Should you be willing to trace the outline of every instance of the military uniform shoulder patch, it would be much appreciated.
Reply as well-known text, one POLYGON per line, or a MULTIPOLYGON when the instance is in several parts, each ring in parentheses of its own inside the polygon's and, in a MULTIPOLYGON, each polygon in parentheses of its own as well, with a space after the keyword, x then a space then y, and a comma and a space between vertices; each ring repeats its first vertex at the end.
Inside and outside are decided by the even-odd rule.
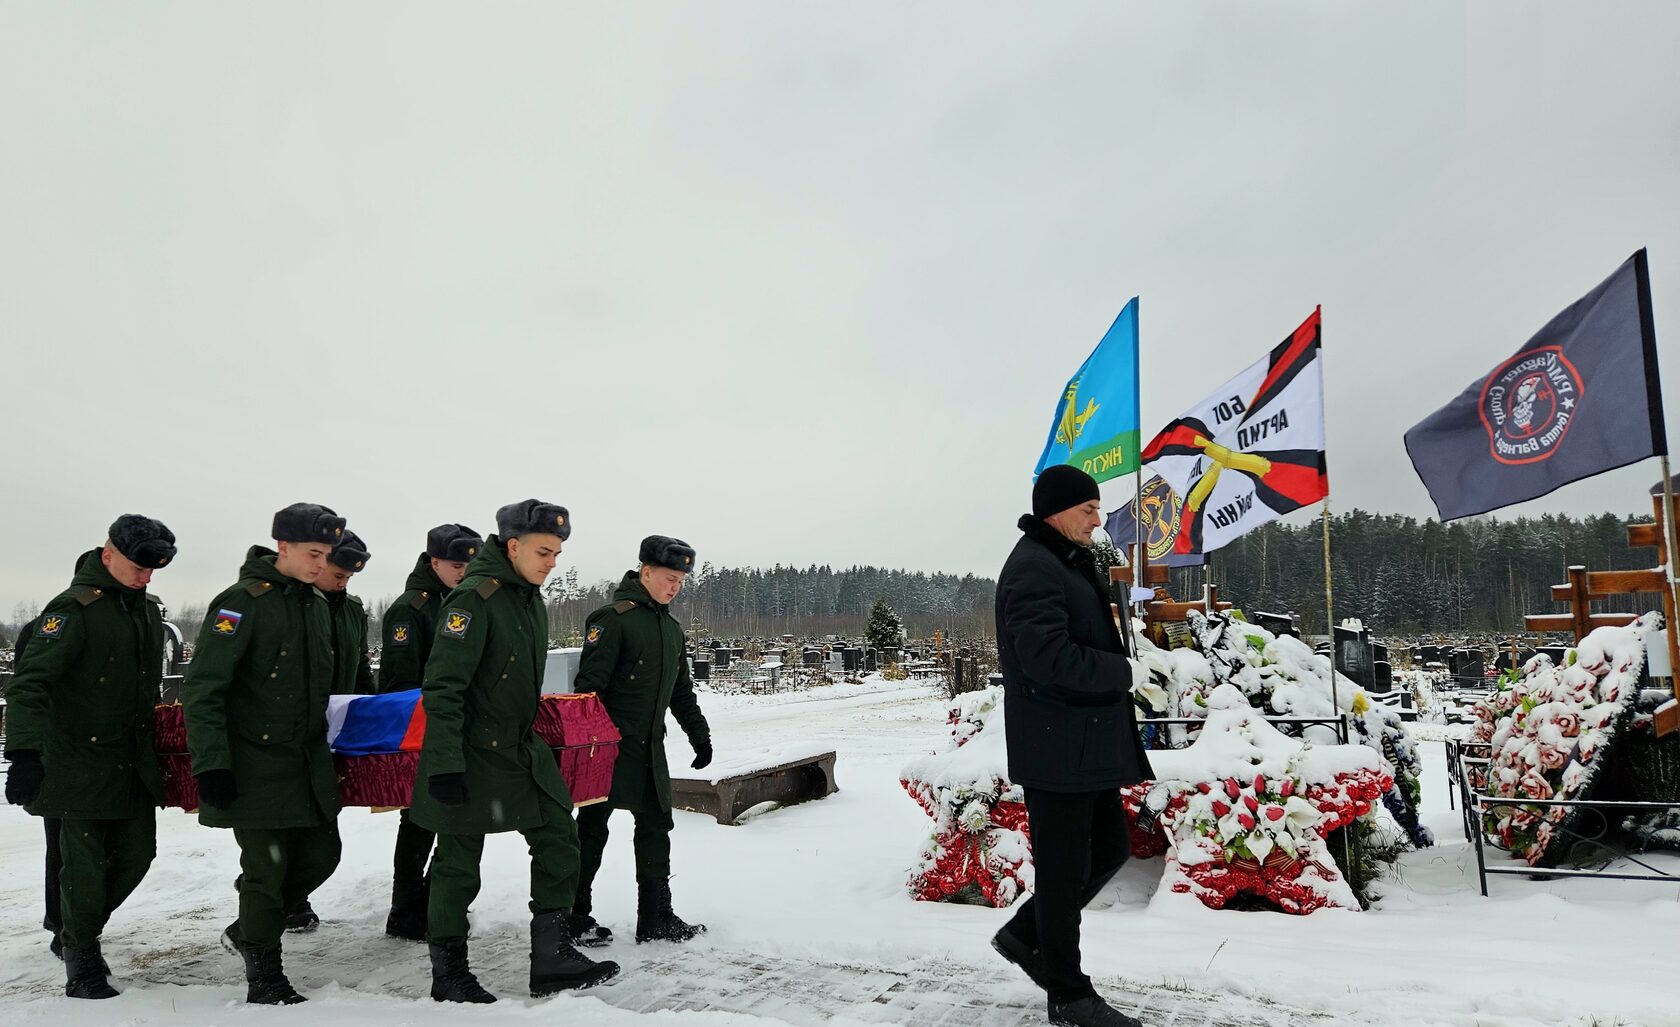
POLYGON ((634 601, 630 600, 622 600, 613 604, 612 609, 617 613, 621 615, 635 609, 638 604, 634 601))
POLYGON ((247 594, 253 597, 259 597, 272 591, 273 587, 272 582, 264 581, 254 581, 246 586, 245 590, 247 594))
POLYGON ((50 638, 60 637, 64 630, 67 618, 64 614, 56 613, 49 613, 41 616, 36 628, 35 637, 50 638))
POLYGON ((483 599, 489 599, 499 590, 502 584, 500 580, 494 577, 490 577, 483 580, 475 589, 476 593, 483 599))
POLYGON ((244 614, 237 611, 226 609, 219 609, 212 619, 211 628, 213 634, 224 637, 233 637, 237 633, 244 614))
POLYGON ((450 609, 445 612, 441 628, 443 636, 461 639, 466 637, 467 630, 472 620, 472 615, 460 609, 450 609))
POLYGON ((586 644, 594 644, 598 642, 603 634, 603 628, 599 625, 592 625, 588 630, 585 640, 586 644))
POLYGON ((97 587, 89 586, 77 592, 75 596, 76 601, 82 606, 88 606, 102 598, 105 591, 97 587))
POLYGON ((412 609, 422 609, 427 603, 429 596, 429 592, 425 591, 418 591, 413 597, 409 599, 408 604, 412 609))
POLYGON ((390 634, 390 644, 396 646, 400 646, 408 644, 410 640, 411 629, 408 625, 404 624, 393 625, 390 634))
POLYGON ((164 604, 161 598, 148 592, 144 594, 147 600, 161 608, 164 604))

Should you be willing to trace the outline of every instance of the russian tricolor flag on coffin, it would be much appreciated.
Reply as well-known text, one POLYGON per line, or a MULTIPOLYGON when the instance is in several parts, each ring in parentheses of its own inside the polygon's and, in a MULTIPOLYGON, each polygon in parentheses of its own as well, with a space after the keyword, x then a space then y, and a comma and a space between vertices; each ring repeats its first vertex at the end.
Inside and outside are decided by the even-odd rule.
POLYGON ((327 734, 329 747, 335 754, 351 756, 420 751, 425 731, 425 716, 420 700, 420 688, 380 695, 334 695, 329 697, 327 734))

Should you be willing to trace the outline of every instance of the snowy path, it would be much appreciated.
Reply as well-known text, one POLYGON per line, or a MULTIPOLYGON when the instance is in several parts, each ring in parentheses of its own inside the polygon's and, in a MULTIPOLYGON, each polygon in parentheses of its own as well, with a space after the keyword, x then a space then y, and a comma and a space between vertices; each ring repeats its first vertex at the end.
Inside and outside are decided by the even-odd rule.
MULTIPOLYGON (((829 963, 719 950, 657 945, 612 952, 626 969, 613 983, 589 992, 586 997, 627 1012, 703 1011, 777 1020, 796 1025, 855 1022, 923 1027, 1023 1027, 1043 1022, 1042 1004, 1035 992, 998 977, 996 966, 978 967, 928 959, 903 967, 829 963)), ((360 933, 359 926, 328 923, 314 936, 288 938, 288 971, 305 992, 333 985, 369 995, 419 1000, 426 997, 430 979, 414 957, 420 947, 391 940, 345 936, 360 933)), ((1104 982, 1114 1001, 1155 1023, 1177 1027, 1288 1027, 1315 1022, 1320 1017, 1254 1002, 1216 1000, 1183 990, 1148 990, 1118 982, 1104 982)), ((210 942, 133 955, 132 985, 236 988, 242 979, 238 960, 210 942)), ((473 962, 482 983, 503 996, 522 997, 528 963, 525 933, 509 929, 481 935, 474 940, 473 962)))
MULTIPOLYGON (((502 1003, 465 1011, 420 1000, 428 980, 425 950, 382 936, 395 815, 349 810, 341 817, 345 862, 315 898, 328 923, 314 935, 287 938, 287 963, 313 1001, 296 1009, 246 1011, 238 963, 215 948, 217 933, 233 917, 236 852, 229 832, 205 829, 177 811, 159 815, 159 862, 107 932, 107 952, 124 995, 108 1003, 71 1003, 40 928, 40 823, 9 806, 0 809, 0 1024, 339 1024, 376 1025, 547 1022, 614 1024, 681 1017, 684 1025, 887 1024, 999 1027, 1042 1023, 1042 996, 986 945, 1004 911, 909 901, 902 885, 929 822, 896 782, 899 767, 943 741, 945 701, 925 685, 900 683, 829 688, 796 696, 703 696, 720 758, 756 747, 808 742, 837 748, 838 795, 724 828, 698 814, 677 813, 674 891, 679 912, 712 928, 698 944, 682 948, 618 942, 604 952, 627 967, 617 982, 590 992, 536 1003, 525 997, 526 857, 518 836, 493 836, 486 848, 485 887, 474 907, 474 962, 502 1003)), ((1680 939, 1680 885, 1496 880, 1488 900, 1477 894, 1473 858, 1446 803, 1440 745, 1426 747, 1425 817, 1444 844, 1405 856, 1379 907, 1368 914, 1214 913, 1178 896, 1155 894, 1159 862, 1134 862, 1085 917, 1086 967, 1116 1002, 1158 1025, 1446 1024, 1455 1027, 1680 1026, 1670 984, 1680 939)), ((597 914, 624 938, 633 931, 634 895, 627 816, 620 816, 596 893, 597 914)), ((691 753, 673 730, 671 766, 686 767, 691 753)))

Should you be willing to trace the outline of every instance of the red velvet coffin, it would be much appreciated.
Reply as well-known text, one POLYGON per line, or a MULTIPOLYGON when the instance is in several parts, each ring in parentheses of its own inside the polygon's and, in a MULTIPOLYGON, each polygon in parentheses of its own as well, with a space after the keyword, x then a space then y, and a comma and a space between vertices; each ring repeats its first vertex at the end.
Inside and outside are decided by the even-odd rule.
POLYGON ((605 801, 610 794, 613 770, 621 736, 595 693, 541 696, 533 731, 552 748, 575 805, 583 806, 605 801))
MULTIPOLYGON (((334 761, 341 792, 341 802, 346 806, 401 807, 410 805, 419 752, 403 752, 349 757, 334 755, 334 761)), ((194 810, 199 806, 196 782, 192 776, 182 705, 156 705, 154 719, 154 743, 165 784, 165 807, 194 810)))
MULTIPOLYGON (((620 735, 595 693, 579 695, 542 695, 533 731, 551 748, 576 805, 581 806, 603 801, 609 796, 620 735)), ((418 751, 354 756, 333 756, 344 806, 395 807, 410 805, 419 758, 418 751)), ((199 804, 188 753, 182 705, 172 704, 155 707, 154 742, 165 783, 165 806, 193 811, 199 804)))
POLYGON ((199 806, 196 783, 192 775, 188 751, 183 708, 179 703, 154 706, 154 747, 164 782, 166 807, 194 810, 199 806))
POLYGON ((366 754, 351 756, 334 754, 333 758, 340 788, 342 805, 381 808, 407 807, 411 804, 420 755, 418 751, 366 754))

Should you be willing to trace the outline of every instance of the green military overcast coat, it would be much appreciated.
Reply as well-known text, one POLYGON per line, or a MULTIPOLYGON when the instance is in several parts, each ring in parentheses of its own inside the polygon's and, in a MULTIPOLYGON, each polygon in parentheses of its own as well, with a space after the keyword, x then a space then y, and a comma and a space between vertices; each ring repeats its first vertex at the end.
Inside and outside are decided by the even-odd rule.
POLYGON ((276 570, 274 551, 256 545, 249 550, 238 582, 212 600, 187 669, 183 695, 193 773, 231 768, 239 796, 228 810, 204 804, 199 811, 201 823, 211 827, 271 829, 316 826, 336 816, 340 808, 339 786, 326 738, 328 696, 332 692, 334 671, 331 616, 325 596, 313 586, 287 577, 276 570))
POLYGON ((335 655, 333 692, 339 694, 374 694, 376 690, 367 647, 368 627, 368 615, 361 599, 342 591, 324 595, 330 611, 333 634, 333 647, 335 655))
POLYGON ((69 588, 50 601, 37 621, 33 637, 7 689, 6 748, 41 752, 45 771, 42 790, 29 811, 39 816, 78 819, 123 819, 162 804, 164 788, 153 745, 154 711, 162 675, 163 628, 159 601, 147 592, 121 587, 102 564, 100 548, 82 555, 69 588))
POLYGON ((434 641, 438 619, 447 590, 432 568, 429 555, 422 553, 406 581, 405 590, 387 609, 382 626, 383 644, 378 682, 381 693, 417 688, 422 685, 425 665, 434 641))
POLYGON ((596 692, 622 735, 609 803, 616 808, 642 811, 671 808, 671 786, 664 745, 666 710, 672 712, 693 746, 710 740, 709 728, 698 703, 685 655, 685 633, 667 606, 656 603, 641 583, 638 571, 627 572, 614 594, 615 603, 596 610, 587 621, 583 650, 575 685, 576 692, 596 692))
POLYGON ((446 597, 425 671, 422 696, 427 725, 410 815, 421 826, 439 833, 474 835, 528 829, 544 824, 539 798, 544 791, 569 812, 572 802, 553 753, 533 731, 548 647, 547 616, 539 591, 515 574, 502 543, 492 534, 471 562, 461 585, 446 597), (468 800, 461 807, 446 807, 430 797, 426 787, 432 775, 464 772, 468 800))

